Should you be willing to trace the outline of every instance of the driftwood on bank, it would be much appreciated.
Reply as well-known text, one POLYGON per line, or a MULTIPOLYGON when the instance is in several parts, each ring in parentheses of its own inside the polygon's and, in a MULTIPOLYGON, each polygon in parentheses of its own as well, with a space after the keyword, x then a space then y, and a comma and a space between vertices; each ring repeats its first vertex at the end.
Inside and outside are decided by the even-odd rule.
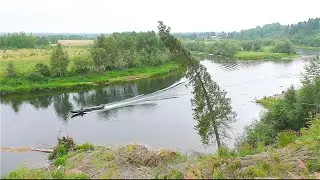
POLYGON ((17 152, 26 152, 30 151, 28 152, 33 151, 40 152, 49 153, 53 152, 53 149, 40 149, 36 148, 24 147, 2 147, 1 146, 0 151, 17 152))

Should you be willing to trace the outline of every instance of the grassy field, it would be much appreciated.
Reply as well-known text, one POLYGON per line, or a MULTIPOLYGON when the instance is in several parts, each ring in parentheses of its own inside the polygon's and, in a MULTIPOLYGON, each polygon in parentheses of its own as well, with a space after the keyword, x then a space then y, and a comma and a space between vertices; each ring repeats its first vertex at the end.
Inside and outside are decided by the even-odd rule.
MULTIPOLYGON (((50 55, 53 49, 51 48, 48 48, 44 49, 29 49, 7 50, 0 50, 0 79, 3 79, 4 77, 5 72, 9 62, 12 62, 16 72, 21 75, 24 75, 28 73, 33 71, 36 64, 40 62, 47 64, 49 64, 50 55)), ((64 48, 68 53, 70 58, 71 58, 76 55, 83 55, 87 53, 89 53, 89 49, 86 47, 64 47, 64 48)))
POLYGON ((129 81, 151 77, 169 73, 175 71, 181 70, 181 68, 178 64, 174 63, 167 64, 155 67, 135 68, 123 70, 116 70, 105 72, 104 74, 87 76, 82 75, 78 75, 53 78, 55 77, 49 77, 39 82, 31 81, 24 77, 15 78, 11 79, 6 79, 0 80, 1 87, 0 88, 1 95, 11 94, 25 92, 37 92, 44 91, 57 90, 77 88, 85 88, 98 85, 103 85, 113 83, 129 81))

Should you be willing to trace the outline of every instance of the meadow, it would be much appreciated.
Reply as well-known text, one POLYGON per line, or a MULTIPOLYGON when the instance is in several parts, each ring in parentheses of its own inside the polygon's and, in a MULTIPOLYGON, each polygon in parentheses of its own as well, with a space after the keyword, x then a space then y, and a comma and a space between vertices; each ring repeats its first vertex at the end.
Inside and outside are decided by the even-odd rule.
MULTIPOLYGON (((6 50, 0 50, 0 79, 3 79, 5 77, 5 73, 9 63, 12 62, 16 72, 20 75, 24 76, 25 75, 29 73, 34 71, 34 68, 37 63, 43 63, 49 65, 50 57, 53 47, 47 47, 49 48, 39 49, 28 49, 6 50)), ((87 47, 83 46, 72 46, 70 47, 68 46, 64 48, 68 53, 70 58, 71 58, 78 55, 84 55, 88 53, 89 53, 89 49, 87 47)), ((72 64, 71 62, 69 68, 71 68, 72 64)), ((76 41, 80 41, 82 40, 78 40, 76 41)))

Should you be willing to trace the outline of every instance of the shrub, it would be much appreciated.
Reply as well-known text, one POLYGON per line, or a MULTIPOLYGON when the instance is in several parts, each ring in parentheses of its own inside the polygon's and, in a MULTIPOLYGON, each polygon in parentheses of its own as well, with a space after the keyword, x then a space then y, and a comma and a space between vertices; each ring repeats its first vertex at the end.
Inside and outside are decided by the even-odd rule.
POLYGON ((36 72, 32 72, 27 75, 27 79, 31 81, 38 82, 45 80, 45 77, 42 75, 36 72))
POLYGON ((320 170, 320 157, 317 157, 315 158, 310 159, 307 161, 307 165, 308 171, 313 172, 319 172, 320 170))
POLYGON ((61 166, 65 166, 67 161, 67 156, 65 155, 63 156, 58 158, 54 160, 53 164, 57 167, 61 165, 61 166))
POLYGON ((94 145, 88 144, 90 143, 85 143, 85 144, 78 146, 75 147, 75 150, 79 151, 83 151, 94 150, 94 145))
POLYGON ((14 69, 13 63, 11 62, 10 61, 7 67, 6 76, 7 77, 11 78, 9 77, 15 77, 17 75, 14 69))
POLYGON ((277 53, 296 53, 292 43, 288 41, 282 41, 278 43, 277 43, 273 49, 272 48, 272 52, 277 53))
POLYGON ((87 74, 91 71, 93 64, 93 60, 88 56, 76 56, 74 57, 73 57, 72 61, 74 65, 73 70, 76 74, 83 74, 83 75, 87 74))
POLYGON ((296 132, 291 130, 286 130, 284 131, 279 133, 278 136, 278 145, 279 147, 283 147, 295 141, 297 137, 296 132))
POLYGON ((68 152, 66 148, 63 144, 59 144, 49 156, 49 158, 50 160, 55 159, 61 157, 65 155, 67 155, 68 152))
POLYGON ((36 72, 44 76, 50 76, 50 70, 49 66, 46 65, 42 63, 37 63, 35 66, 35 72, 36 72))

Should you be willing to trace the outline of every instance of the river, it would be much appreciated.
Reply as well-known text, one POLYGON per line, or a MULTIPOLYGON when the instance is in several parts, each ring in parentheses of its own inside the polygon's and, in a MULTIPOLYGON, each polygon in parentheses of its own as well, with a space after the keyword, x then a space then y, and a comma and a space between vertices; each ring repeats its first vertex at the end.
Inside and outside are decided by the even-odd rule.
MULTIPOLYGON (((143 104, 106 111, 91 112, 83 116, 71 117, 70 110, 93 106, 122 100, 142 94, 148 94, 167 87, 175 83, 187 80, 180 74, 176 74, 165 77, 156 78, 115 85, 76 92, 58 92, 11 96, 1 99, 1 147, 23 147, 46 148, 55 145, 58 136, 67 135, 74 138, 77 143, 89 142, 93 144, 111 146, 135 143, 145 145, 151 148, 167 148, 187 152, 193 151, 202 152, 212 152, 217 148, 213 145, 208 147, 203 146, 199 136, 194 128, 196 122, 192 117, 191 96, 191 87, 181 85, 160 93, 160 96, 177 96, 178 98, 163 100, 157 100, 149 104, 143 104)), ((212 77, 221 87, 227 91, 227 96, 232 99, 232 106, 237 115, 237 121, 233 125, 233 137, 227 144, 232 147, 237 136, 243 132, 245 126, 257 119, 264 110, 260 105, 254 103, 254 99, 281 93, 291 85, 298 87, 300 83, 300 76, 308 62, 302 58, 294 61, 283 61, 279 62, 265 61, 227 61, 214 57, 208 56, 201 62, 206 66, 212 77)), ((36 152, 15 153, 1 151, 1 175, 5 174, 24 163, 31 167, 45 166, 48 155, 36 152)))

